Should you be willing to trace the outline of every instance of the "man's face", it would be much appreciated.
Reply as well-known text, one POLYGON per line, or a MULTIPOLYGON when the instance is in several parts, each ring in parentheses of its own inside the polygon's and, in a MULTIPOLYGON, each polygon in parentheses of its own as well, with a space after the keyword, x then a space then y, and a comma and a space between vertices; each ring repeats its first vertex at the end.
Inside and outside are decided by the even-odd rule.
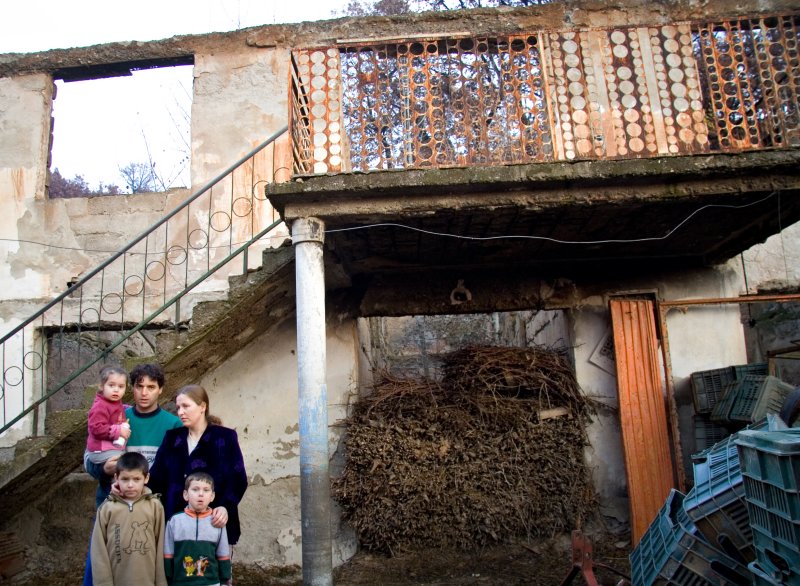
POLYGON ((156 381, 145 375, 140 377, 133 386, 134 399, 137 411, 141 413, 149 413, 155 411, 158 407, 158 399, 163 389, 156 381))
POLYGON ((149 478, 149 474, 144 474, 142 470, 123 470, 115 475, 115 480, 118 484, 121 496, 127 500, 136 500, 142 495, 145 485, 149 478))

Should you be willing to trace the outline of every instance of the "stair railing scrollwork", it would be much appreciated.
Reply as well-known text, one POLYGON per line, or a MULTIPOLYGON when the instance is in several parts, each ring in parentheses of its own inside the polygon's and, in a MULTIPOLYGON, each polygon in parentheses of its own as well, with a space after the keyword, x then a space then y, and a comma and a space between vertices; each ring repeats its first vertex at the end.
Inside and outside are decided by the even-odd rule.
MULTIPOLYGON (((13 427, 25 436, 42 434, 44 427, 40 413, 42 405, 68 387, 71 393, 83 394, 76 387, 80 377, 95 365, 109 358, 113 352, 136 334, 151 328, 185 328, 192 309, 198 302, 217 299, 228 291, 227 277, 248 272, 254 254, 270 246, 270 239, 287 237, 279 216, 266 200, 264 183, 289 180, 292 174, 292 158, 286 125, 205 185, 160 220, 79 280, 0 339, 0 434, 13 427), (232 261, 238 258, 242 263, 240 269, 232 261)), ((137 344, 146 346, 153 341, 141 335, 137 344)))

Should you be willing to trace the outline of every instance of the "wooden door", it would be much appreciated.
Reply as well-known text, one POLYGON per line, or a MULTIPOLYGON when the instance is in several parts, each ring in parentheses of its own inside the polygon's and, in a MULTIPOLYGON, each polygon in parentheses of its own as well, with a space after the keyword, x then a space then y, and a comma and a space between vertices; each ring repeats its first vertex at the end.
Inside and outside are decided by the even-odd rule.
POLYGON ((657 515, 674 484, 673 461, 670 446, 665 398, 663 391, 653 302, 646 299, 617 298, 610 301, 611 319, 613 329, 621 425, 630 504, 632 543, 636 545, 657 515))

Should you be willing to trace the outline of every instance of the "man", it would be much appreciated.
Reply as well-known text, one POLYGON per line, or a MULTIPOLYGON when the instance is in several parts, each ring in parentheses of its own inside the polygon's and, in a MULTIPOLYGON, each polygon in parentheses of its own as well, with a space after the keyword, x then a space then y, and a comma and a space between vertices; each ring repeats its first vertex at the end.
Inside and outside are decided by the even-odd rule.
POLYGON ((153 363, 139 364, 131 370, 130 379, 134 395, 134 406, 127 409, 126 414, 131 427, 131 435, 128 441, 127 450, 141 453, 146 457, 151 468, 158 449, 166 433, 170 429, 182 427, 182 423, 177 416, 159 407, 158 400, 163 390, 165 378, 163 369, 160 365, 153 363))

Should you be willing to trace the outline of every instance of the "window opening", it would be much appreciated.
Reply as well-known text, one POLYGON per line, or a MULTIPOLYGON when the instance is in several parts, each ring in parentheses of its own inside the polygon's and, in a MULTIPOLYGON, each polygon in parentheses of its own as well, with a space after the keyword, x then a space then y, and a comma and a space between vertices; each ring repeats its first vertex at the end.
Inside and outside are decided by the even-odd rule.
POLYGON ((124 69, 124 73, 100 70, 95 73, 117 76, 94 79, 71 80, 70 72, 55 76, 56 94, 53 105, 53 131, 50 172, 50 197, 75 197, 95 195, 109 195, 165 191, 172 188, 190 187, 190 132, 193 72, 191 64, 138 70, 124 69))

